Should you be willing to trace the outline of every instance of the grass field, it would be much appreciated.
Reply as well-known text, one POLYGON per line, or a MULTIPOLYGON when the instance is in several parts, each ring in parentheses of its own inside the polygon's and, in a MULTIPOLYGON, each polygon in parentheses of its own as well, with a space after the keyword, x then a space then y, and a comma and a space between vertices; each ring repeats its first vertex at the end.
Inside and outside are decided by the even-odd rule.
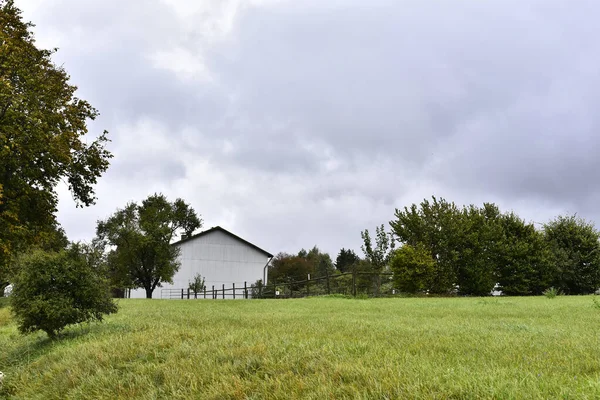
POLYGON ((382 299, 360 300, 335 298, 235 301, 121 300, 119 313, 108 318, 105 323, 67 329, 60 341, 49 341, 42 333, 23 337, 18 334, 5 302, 0 304, 0 370, 6 374, 0 397, 27 399, 66 399, 71 398, 138 399, 342 399, 453 398, 600 399, 600 310, 593 307, 592 297, 585 297, 531 298, 480 298, 382 299))

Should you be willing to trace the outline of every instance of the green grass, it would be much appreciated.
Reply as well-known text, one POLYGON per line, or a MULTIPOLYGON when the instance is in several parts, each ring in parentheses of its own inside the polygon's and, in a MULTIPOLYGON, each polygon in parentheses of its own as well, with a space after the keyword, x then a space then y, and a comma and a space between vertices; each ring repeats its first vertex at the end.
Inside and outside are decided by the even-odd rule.
POLYGON ((67 329, 59 341, 50 341, 42 334, 19 336, 5 304, 0 302, 0 370, 7 374, 0 397, 27 399, 101 398, 108 399, 344 399, 395 399, 399 398, 448 399, 492 398, 505 399, 587 399, 600 398, 600 310, 593 306, 592 297, 560 297, 551 300, 544 298, 430 298, 357 300, 338 298, 316 298, 293 300, 216 301, 212 300, 122 300, 118 314, 109 317, 105 323, 67 329))

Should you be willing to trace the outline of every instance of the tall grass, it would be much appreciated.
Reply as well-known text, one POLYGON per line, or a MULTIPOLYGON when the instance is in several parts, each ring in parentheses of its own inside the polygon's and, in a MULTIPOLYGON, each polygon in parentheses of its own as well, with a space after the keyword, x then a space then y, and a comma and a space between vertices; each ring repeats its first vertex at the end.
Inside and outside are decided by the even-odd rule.
POLYGON ((0 397, 35 399, 91 398, 122 399, 260 399, 325 398, 388 399, 406 398, 439 399, 501 398, 505 399, 600 398, 600 313, 592 306, 590 297, 562 297, 550 302, 543 298, 374 299, 361 301, 341 298, 314 298, 294 300, 182 300, 122 300, 119 314, 108 317, 105 324, 69 328, 61 340, 51 342, 42 335, 19 336, 6 308, 0 308, 0 370, 6 374, 0 397))

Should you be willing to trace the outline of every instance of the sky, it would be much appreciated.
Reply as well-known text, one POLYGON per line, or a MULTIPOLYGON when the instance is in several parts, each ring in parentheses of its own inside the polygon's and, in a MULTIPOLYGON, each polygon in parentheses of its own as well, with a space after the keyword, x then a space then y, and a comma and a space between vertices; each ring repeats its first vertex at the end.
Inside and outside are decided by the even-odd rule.
POLYGON ((600 222, 600 112, 600 28, 597 24, 600 2, 593 0, 429 0, 15 0, 26 19, 33 22, 39 48, 60 48, 53 59, 68 71, 81 96, 97 108, 101 116, 90 124, 90 139, 107 129, 114 158, 109 169, 96 185, 97 205, 77 209, 67 189, 61 185, 58 217, 71 240, 88 240, 94 237, 96 222, 129 203, 162 191, 169 199, 184 198, 204 219, 204 229, 219 225, 273 253, 317 246, 335 256, 342 247, 360 252, 360 231, 394 220, 394 211, 434 195, 461 204, 497 203, 503 211, 514 211, 530 222, 544 223, 559 214, 576 214, 596 223, 600 222))

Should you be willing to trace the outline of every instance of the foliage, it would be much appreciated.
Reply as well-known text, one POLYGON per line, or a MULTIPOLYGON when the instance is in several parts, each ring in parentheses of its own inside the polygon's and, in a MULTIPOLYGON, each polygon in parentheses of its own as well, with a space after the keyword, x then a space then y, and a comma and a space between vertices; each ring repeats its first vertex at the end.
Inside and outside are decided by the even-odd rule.
POLYGON ((87 122, 96 118, 98 113, 90 104, 75 95, 76 87, 69 83, 69 76, 63 68, 54 64, 51 58, 56 50, 41 50, 36 47, 31 23, 22 21, 21 13, 12 0, 0 1, 0 105, 0 195, 0 286, 5 285, 11 273, 8 269, 15 255, 44 240, 44 235, 57 229, 56 214, 58 199, 56 185, 65 180, 77 204, 86 207, 95 201, 93 186, 108 167, 111 154, 104 148, 108 140, 105 132, 93 141, 83 137, 88 133, 87 122))
POLYGON ((335 264, 335 268, 342 273, 347 272, 351 272, 355 264, 359 262, 360 258, 354 251, 350 249, 346 250, 347 249, 342 248, 339 253, 336 259, 335 264))
MULTIPOLYGON (((396 210, 396 220, 389 223, 399 241, 407 245, 416 246, 424 246, 435 262, 430 292, 440 294, 451 293, 456 290, 463 295, 488 295, 497 284, 504 294, 523 295, 541 294, 544 289, 553 284, 557 267, 544 236, 534 228, 533 224, 527 224, 514 213, 501 213, 497 206, 491 203, 485 203, 480 207, 473 205, 460 208, 453 203, 433 197, 432 201, 424 200, 419 206, 415 204, 403 210, 396 210)), ((419 281, 414 284, 419 287, 419 281)))
POLYGON ((381 226, 376 228, 375 246, 374 247, 368 229, 360 233, 363 240, 363 244, 361 248, 366 258, 366 260, 370 262, 374 271, 383 272, 388 266, 395 247, 395 242, 391 233, 389 234, 385 231, 383 223, 381 226))
POLYGON ((20 333, 31 333, 41 329, 53 338, 68 325, 91 321, 102 321, 104 315, 116 312, 117 308, 110 296, 108 284, 94 264, 85 246, 76 244, 61 252, 46 252, 37 250, 20 258, 19 273, 15 276, 13 292, 10 298, 12 309, 17 319, 20 333))
POLYGON ((503 228, 504 240, 497 245, 497 264, 499 289, 506 295, 541 295, 544 289, 550 286, 555 273, 551 253, 542 233, 536 230, 532 223, 528 224, 512 212, 502 215, 500 222, 503 228))
POLYGON ((455 239, 455 251, 457 255, 455 262, 457 277, 457 282, 460 294, 482 296, 489 295, 498 281, 497 270, 498 264, 499 247, 503 240, 503 234, 500 222, 501 216, 498 207, 489 203, 484 203, 482 208, 472 205, 463 208, 461 212, 457 217, 455 222, 460 228, 460 232, 455 239))
POLYGON ((547 298, 551 299, 561 294, 561 292, 557 289, 553 287, 551 287, 543 291, 543 295, 547 298))
POLYGON ((68 327, 59 346, 32 337, 16 335, 16 325, 9 319, 1 323, 9 309, 0 309, 0 366, 6 376, 0 398, 21 399, 268 399, 600 399, 598 372, 598 323, 600 312, 590 306, 592 296, 573 296, 550 302, 543 297, 455 298, 405 298, 358 300, 332 297, 295 300, 204 301, 166 301, 122 300, 119 313, 108 317, 109 323, 84 329, 68 327))
MULTIPOLYGON (((279 253, 272 260, 268 268, 268 284, 286 283, 306 280, 309 274, 314 272, 314 265, 304 256, 293 256, 286 253, 279 253)), ((293 284, 292 289, 297 290, 301 287, 299 284, 293 284)))
POLYGON ((205 286, 205 279, 200 275, 202 274, 197 273, 194 277, 189 283, 189 284, 188 288, 194 293, 194 298, 197 298, 197 293, 198 293, 204 290, 205 286))
POLYGON ((113 285, 131 288, 145 288, 147 298, 152 298, 153 290, 164 282, 171 282, 173 276, 179 268, 179 248, 170 244, 173 239, 180 231, 189 236, 202 225, 202 221, 198 217, 193 209, 180 198, 171 203, 161 194, 155 194, 150 196, 140 204, 130 203, 123 209, 118 210, 110 217, 104 221, 99 221, 97 228, 97 241, 109 250, 107 258, 113 285))
POLYGON ((552 253, 553 261, 556 267, 556 273, 552 285, 567 294, 585 294, 592 293, 600 287, 600 235, 593 224, 575 216, 560 216, 544 225, 544 236, 552 253))
MULTIPOLYGON (((375 245, 373 245, 368 229, 366 229, 360 233, 363 240, 363 244, 361 248, 365 256, 366 261, 368 261, 373 272, 377 274, 383 272, 389 268, 390 261, 395 248, 395 242, 392 233, 386 233, 383 223, 380 227, 376 227, 375 245)), ((375 287, 375 296, 379 295, 381 284, 381 279, 378 274, 374 283, 375 287)))
POLYGON ((424 200, 418 206, 414 204, 401 210, 396 208, 395 214, 396 220, 389 222, 392 230, 397 239, 402 243, 414 246, 421 244, 426 248, 436 262, 436 266, 430 293, 445 294, 454 291, 458 280, 457 261, 460 254, 459 245, 462 228, 460 221, 460 211, 456 205, 445 200, 432 197, 432 201, 424 200))
POLYGON ((263 283, 262 279, 258 279, 255 283, 251 285, 250 293, 250 297, 253 299, 263 298, 264 296, 263 289, 264 291, 265 286, 263 283))
POLYGON ((334 269, 333 263, 329 254, 327 253, 322 253, 316 245, 311 250, 307 252, 303 249, 299 252, 298 257, 304 257, 311 265, 311 273, 313 277, 320 277, 325 276, 333 273, 334 269))
POLYGON ((395 251, 391 261, 391 268, 394 273, 394 284, 401 292, 412 293, 424 292, 430 290, 435 274, 435 262, 424 245, 420 244, 413 246, 406 244, 395 251))

